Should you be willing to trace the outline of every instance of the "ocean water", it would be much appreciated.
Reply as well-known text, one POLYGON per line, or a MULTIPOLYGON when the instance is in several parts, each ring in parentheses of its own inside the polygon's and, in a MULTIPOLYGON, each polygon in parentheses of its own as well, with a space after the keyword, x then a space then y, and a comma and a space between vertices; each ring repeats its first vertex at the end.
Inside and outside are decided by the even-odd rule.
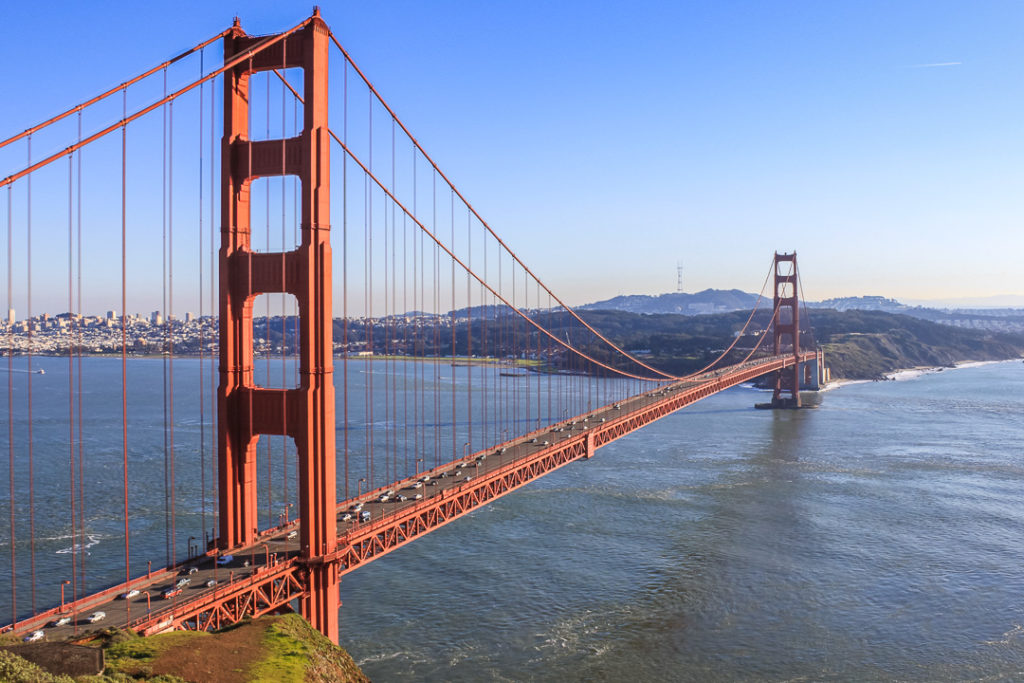
MULTIPOLYGON (((814 410, 769 412, 751 408, 764 394, 743 386, 718 394, 599 450, 593 459, 568 466, 343 578, 340 640, 374 681, 963 681, 1024 680, 1024 365, 1019 361, 902 376, 901 381, 853 384, 805 397, 814 410)), ((211 466, 195 461, 209 423, 195 403, 195 361, 176 360, 177 549, 168 548, 163 497, 162 362, 139 359, 129 368, 130 466, 133 480, 154 482, 131 489, 132 574, 144 573, 146 558, 158 565, 171 553, 183 557, 188 540, 203 528, 200 475, 211 466)), ((120 481, 120 409, 120 360, 86 359, 86 566, 90 586, 113 582, 124 575, 120 481)), ((67 387, 67 359, 35 359, 48 373, 35 378, 37 589, 41 609, 56 603, 60 581, 69 576, 67 400, 55 388, 67 387)), ((29 609, 23 405, 15 403, 18 614, 29 609)), ((0 487, 0 621, 10 620, 9 487, 4 463, 0 487)), ((353 365, 354 396, 370 396, 361 372, 353 365)), ((206 496, 206 527, 212 526, 212 497, 206 496)), ((29 375, 13 375, 16 397, 29 375)), ((376 430, 380 409, 365 431, 376 430)))
POLYGON ((895 382, 852 384, 812 397, 813 411, 753 411, 758 392, 738 387, 694 405, 599 450, 591 461, 573 464, 344 578, 341 640, 372 679, 380 681, 855 681, 1017 681, 1024 677, 1024 366, 1018 361, 923 374, 895 382))

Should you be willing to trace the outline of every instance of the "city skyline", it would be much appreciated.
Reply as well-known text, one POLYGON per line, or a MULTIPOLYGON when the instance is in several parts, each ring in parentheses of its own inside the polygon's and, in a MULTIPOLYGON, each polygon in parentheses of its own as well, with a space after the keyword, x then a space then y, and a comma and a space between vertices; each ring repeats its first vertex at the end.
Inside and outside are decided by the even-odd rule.
MULTIPOLYGON (((772 251, 798 251, 808 299, 874 294, 915 302, 986 297, 1024 297, 1024 282, 1014 257, 1024 246, 1024 209, 1013 193, 1024 177, 1017 159, 1024 147, 1014 115, 1024 101, 1018 72, 1022 48, 1013 39, 1024 9, 1010 2, 972 6, 923 2, 821 7, 807 4, 676 7, 661 3, 593 7, 580 3, 505 7, 406 3, 325 7, 323 17, 452 180, 530 267, 572 306, 620 295, 674 292, 677 262, 683 262, 686 292, 710 288, 757 291, 772 251)), ((47 77, 15 70, 9 87, 29 99, 0 113, 2 136, 13 134, 183 50, 228 25, 237 10, 244 29, 256 35, 292 25, 310 12, 307 4, 258 2, 241 9, 221 3, 148 6, 161 25, 157 32, 125 2, 97 15, 84 6, 56 2, 46 25, 27 7, 5 6, 5 58, 35 60, 47 77), (97 35, 110 50, 95 50, 97 35)), ((36 282, 34 310, 56 312, 68 294, 46 282, 36 282)), ((15 170, 8 159, 0 174, 15 170)))

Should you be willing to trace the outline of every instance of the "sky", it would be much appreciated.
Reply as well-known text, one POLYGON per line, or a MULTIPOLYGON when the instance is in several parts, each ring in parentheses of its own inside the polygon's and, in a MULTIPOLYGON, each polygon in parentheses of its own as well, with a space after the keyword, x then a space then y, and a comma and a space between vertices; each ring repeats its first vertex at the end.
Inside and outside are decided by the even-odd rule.
MULTIPOLYGON (((1014 1, 659 2, 323 2, 322 15, 353 57, 452 181, 532 270, 570 305, 621 295, 675 292, 680 262, 685 292, 712 288, 758 291, 774 251, 797 251, 807 298, 878 295, 917 301, 985 298, 1024 305, 1024 61, 1024 3, 1014 1)), ((133 75, 226 28, 237 13, 249 34, 277 32, 309 16, 311 4, 286 1, 54 2, 44 4, 7 2, 0 9, 0 45, 5 95, 0 106, 0 138, 6 138, 133 75)), ((37 311, 67 298, 57 283, 34 282, 37 311)))

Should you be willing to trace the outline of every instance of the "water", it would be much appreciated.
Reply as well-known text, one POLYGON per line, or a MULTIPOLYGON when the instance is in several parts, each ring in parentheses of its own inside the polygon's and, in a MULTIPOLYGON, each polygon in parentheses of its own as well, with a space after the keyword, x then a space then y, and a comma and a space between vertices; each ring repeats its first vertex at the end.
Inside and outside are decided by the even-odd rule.
POLYGON ((902 680, 1020 680, 1024 675, 1024 492, 1024 365, 1016 361, 930 374, 906 381, 849 385, 820 395, 817 410, 768 413, 749 408, 759 395, 743 388, 721 393, 604 448, 590 461, 569 466, 344 578, 341 640, 373 680, 515 681, 902 680))
MULTIPOLYGON (((817 396, 815 410, 770 412, 751 409, 764 395, 741 387, 716 395, 603 448, 589 461, 572 464, 351 574, 342 582, 341 640, 372 679, 380 681, 676 681, 1019 680, 1024 677, 1024 461, 1024 365, 1018 361, 926 374, 898 382, 852 384, 817 396)), ((146 432, 147 418, 160 424, 160 361, 136 361, 137 392, 155 387, 154 403, 134 407, 132 466, 141 476, 149 467, 162 495, 162 430, 146 432)), ((131 526, 139 557, 164 553, 163 497, 141 491, 131 526)), ((41 575, 56 585, 68 562, 60 521, 66 502, 52 517, 41 511, 36 522, 51 539, 36 549, 41 575)), ((91 572, 101 572, 107 547, 120 548, 118 515, 100 511, 98 501, 88 516, 91 572)), ((117 384, 90 383, 92 420, 119 420, 119 373, 117 384)), ((109 468, 111 487, 119 484, 120 445, 95 442, 89 448, 92 466, 109 468)), ((190 416, 176 434, 183 447, 201 431, 194 406, 181 405, 175 415, 190 416)), ((178 524, 198 526, 197 498, 183 485, 178 524)), ((0 615, 7 613, 8 539, 0 538, 0 615)), ((60 466, 52 476, 67 477, 67 440, 40 427, 36 439, 53 438, 60 466)), ((36 359, 48 365, 46 378, 59 377, 60 359, 36 359)), ((107 573, 123 572, 114 551, 107 573)), ((106 493, 102 475, 86 484, 106 493)), ((56 401, 53 420, 68 406, 56 401)), ((19 612, 28 592, 19 586, 19 612)), ((7 511, 5 480, 0 510, 7 511)))

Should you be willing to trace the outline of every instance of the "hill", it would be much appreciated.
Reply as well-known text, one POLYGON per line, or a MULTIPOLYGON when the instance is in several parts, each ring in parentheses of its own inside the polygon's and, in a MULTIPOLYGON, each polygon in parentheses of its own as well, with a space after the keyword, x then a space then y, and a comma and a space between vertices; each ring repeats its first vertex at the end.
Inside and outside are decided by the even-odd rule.
MULTIPOLYGON (((802 335, 801 344, 808 349, 819 343, 826 352, 826 362, 835 378, 862 379, 879 379, 898 369, 922 366, 946 366, 965 360, 1000 360, 1020 357, 1024 352, 1024 334, 958 328, 906 315, 881 311, 813 309, 806 313, 815 332, 802 335)), ((714 358, 717 352, 730 344, 749 314, 739 311, 704 316, 646 315, 616 311, 585 311, 585 319, 625 348, 640 354, 655 367, 678 374, 695 371, 714 358)), ((728 361, 740 361, 757 341, 751 336, 740 340, 728 361)), ((757 333, 768 323, 769 312, 758 312, 750 328, 757 333)))
POLYGON ((297 614, 264 617, 244 622, 216 633, 176 631, 144 638, 130 632, 108 629, 93 637, 87 644, 103 648, 107 667, 102 675, 75 678, 51 674, 10 652, 0 650, 0 680, 11 683, 132 683, 139 681, 166 683, 339 683, 368 683, 368 679, 345 651, 325 638, 297 614))
POLYGON ((708 289, 695 293, 667 293, 655 296, 649 295, 622 295, 610 299, 580 306, 577 310, 616 310, 644 314, 670 314, 693 315, 740 310, 750 310, 754 306, 757 296, 737 289, 727 290, 708 289))

